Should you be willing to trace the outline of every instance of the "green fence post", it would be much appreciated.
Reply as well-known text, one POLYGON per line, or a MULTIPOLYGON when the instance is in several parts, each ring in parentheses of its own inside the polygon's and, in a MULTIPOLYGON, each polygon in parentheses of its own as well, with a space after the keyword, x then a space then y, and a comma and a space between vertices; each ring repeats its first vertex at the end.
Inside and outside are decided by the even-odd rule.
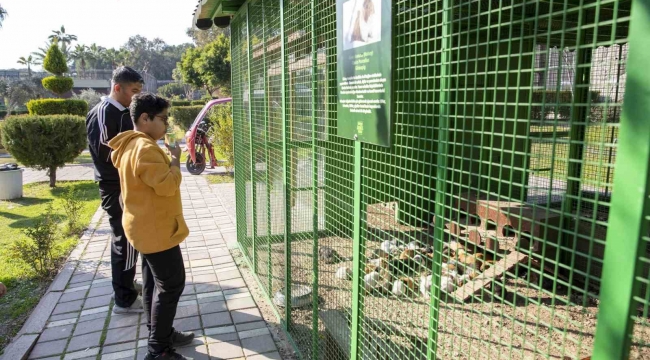
POLYGON ((648 226, 644 216, 649 213, 650 205, 648 198, 650 170, 650 123, 647 118, 650 113, 650 74, 647 70, 647 61, 650 57, 650 49, 647 38, 650 33, 650 0, 634 0, 632 5, 629 34, 629 52, 627 64, 627 82, 619 132, 617 158, 613 191, 605 251, 600 294, 600 306, 592 360, 627 359, 629 355, 633 325, 634 305, 633 295, 637 294, 639 282, 634 280, 641 268, 637 257, 646 250, 641 237, 647 234, 648 226))
POLYGON ((427 341, 427 360, 432 360, 436 359, 440 295, 440 290, 442 255, 442 245, 444 237, 444 222, 447 168, 447 154, 449 123, 449 109, 448 105, 450 89, 451 44, 453 11, 449 0, 443 0, 442 5, 443 9, 442 20, 440 84, 441 88, 439 108, 440 119, 436 166, 436 190, 434 236, 434 256, 432 274, 432 284, 430 296, 429 333, 427 341))
POLYGON ((270 170, 270 163, 269 136, 268 114, 269 100, 269 91, 267 71, 266 51, 267 49, 266 26, 266 0, 262 0, 262 18, 263 55, 264 97, 264 104, 263 108, 264 124, 264 141, 266 168, 265 178, 266 186, 267 220, 267 248, 268 256, 267 260, 268 294, 272 294, 272 224, 271 220, 272 216, 271 209, 271 188, 269 176, 270 170))
POLYGON ((288 145, 289 135, 287 131, 287 114, 286 109, 287 101, 286 86, 287 88, 286 73, 289 69, 286 63, 286 45, 284 0, 280 0, 280 23, 281 45, 281 59, 282 107, 283 165, 283 187, 285 206, 285 229, 284 233, 285 251, 285 328, 288 333, 291 320, 291 223, 291 206, 289 190, 290 186, 289 171, 289 150, 288 145))
POLYGON ((256 240, 257 208, 256 193, 255 170, 255 161, 253 141, 253 132, 254 128, 252 122, 252 112, 253 90, 251 75, 252 50, 250 38, 251 38, 250 25, 250 3, 246 2, 246 26, 247 34, 248 52, 247 50, 248 60, 247 62, 248 66, 247 70, 248 78, 248 110, 249 138, 250 144, 249 148, 251 183, 252 205, 252 231, 253 273, 257 275, 257 257, 256 240))
POLYGON ((312 70, 311 76, 312 88, 311 110, 312 130, 312 183, 313 189, 312 196, 313 218, 313 226, 312 277, 312 358, 319 359, 318 352, 319 339, 318 334, 318 296, 319 292, 318 287, 319 276, 318 249, 319 238, 318 209, 319 204, 318 199, 318 164, 317 131, 316 106, 318 85, 317 81, 318 59, 317 48, 315 0, 311 0, 311 36, 312 70))
POLYGON ((361 194, 362 160, 362 143, 355 139, 354 162, 354 202, 353 249, 353 260, 355 264, 353 267, 353 276, 352 299, 351 305, 352 309, 351 338, 351 360, 359 359, 359 324, 361 320, 362 309, 362 303, 360 295, 362 283, 360 279, 363 267, 361 256, 362 251, 361 246, 361 194))

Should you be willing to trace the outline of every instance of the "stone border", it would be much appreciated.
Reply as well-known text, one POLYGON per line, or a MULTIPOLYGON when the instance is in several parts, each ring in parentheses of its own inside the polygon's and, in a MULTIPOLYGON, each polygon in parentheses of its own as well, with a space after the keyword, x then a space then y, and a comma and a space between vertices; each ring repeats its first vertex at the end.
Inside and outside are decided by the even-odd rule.
POLYGON ((46 292, 21 329, 5 349, 3 354, 0 358, 0 360, 23 360, 28 357, 33 347, 43 331, 48 320, 51 314, 63 293, 77 265, 79 260, 103 216, 104 212, 100 205, 92 218, 88 227, 84 232, 79 240, 78 244, 66 260, 65 264, 53 280, 46 292))

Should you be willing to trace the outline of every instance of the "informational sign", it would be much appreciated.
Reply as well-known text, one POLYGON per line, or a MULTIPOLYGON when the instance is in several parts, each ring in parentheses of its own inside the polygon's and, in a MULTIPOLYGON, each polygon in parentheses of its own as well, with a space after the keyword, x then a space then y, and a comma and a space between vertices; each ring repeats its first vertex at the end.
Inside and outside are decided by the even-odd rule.
POLYGON ((391 135, 391 92, 392 70, 392 15, 391 0, 337 0, 337 34, 338 56, 337 60, 338 86, 338 136, 389 147, 391 135))

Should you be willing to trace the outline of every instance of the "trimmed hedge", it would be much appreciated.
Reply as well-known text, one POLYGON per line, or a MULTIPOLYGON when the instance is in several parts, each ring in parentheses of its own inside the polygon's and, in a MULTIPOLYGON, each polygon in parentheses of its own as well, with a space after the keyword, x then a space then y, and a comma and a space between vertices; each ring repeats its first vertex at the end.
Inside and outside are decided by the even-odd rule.
POLYGON ((61 95, 66 93, 72 89, 74 85, 74 82, 72 78, 68 77, 55 76, 51 76, 42 79, 42 84, 44 88, 58 95, 61 95))
POLYGON ((3 119, 5 116, 6 118, 7 112, 6 110, 0 110, 0 119, 3 119))
POLYGON ((204 100, 197 100, 191 101, 191 105, 194 106, 205 106, 203 105, 207 104, 207 100, 203 99, 204 100))
POLYGON ((180 127, 183 131, 187 131, 203 108, 203 106, 176 106, 171 108, 169 112, 170 117, 174 118, 174 124, 180 127))
POLYGON ((2 124, 1 141, 9 153, 19 162, 27 166, 42 170, 47 170, 50 177, 50 186, 54 188, 56 181, 56 170, 80 155, 87 145, 85 118, 80 116, 68 115, 51 115, 45 116, 26 115, 22 116, 13 116, 6 119, 2 124))
POLYGON ((67 99, 41 99, 37 100, 32 100, 27 103, 27 107, 30 115, 63 115, 67 114, 81 116, 86 116, 88 112, 88 106, 87 102, 83 100, 67 99))
POLYGON ((173 107, 188 106, 192 106, 191 101, 185 100, 172 100, 171 102, 171 106, 173 107))

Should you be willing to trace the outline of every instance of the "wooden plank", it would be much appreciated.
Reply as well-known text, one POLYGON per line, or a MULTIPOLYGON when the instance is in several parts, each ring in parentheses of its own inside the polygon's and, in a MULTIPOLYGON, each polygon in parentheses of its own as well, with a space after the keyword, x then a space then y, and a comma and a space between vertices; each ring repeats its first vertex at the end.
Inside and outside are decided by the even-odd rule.
POLYGON ((492 282, 492 280, 499 277, 519 263, 527 261, 528 255, 515 251, 513 251, 504 258, 497 262, 496 263, 473 280, 467 283, 452 293, 451 296, 458 301, 463 302, 470 298, 473 295, 492 282))

